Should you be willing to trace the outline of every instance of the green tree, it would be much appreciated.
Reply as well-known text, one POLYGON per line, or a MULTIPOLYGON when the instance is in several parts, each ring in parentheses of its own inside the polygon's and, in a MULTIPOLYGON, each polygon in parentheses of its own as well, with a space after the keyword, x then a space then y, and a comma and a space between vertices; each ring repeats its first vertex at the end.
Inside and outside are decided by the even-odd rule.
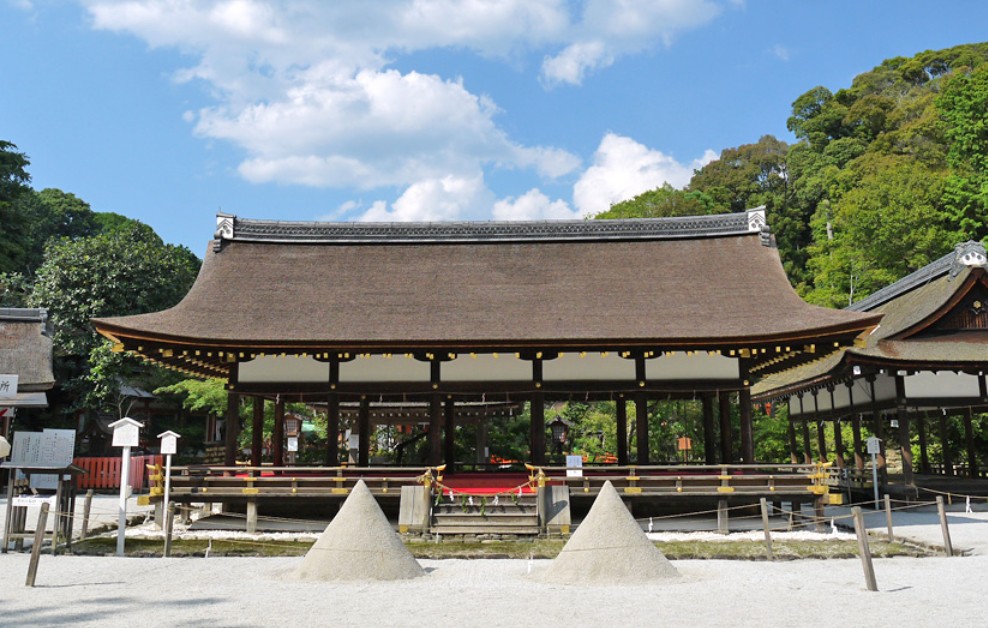
POLYGON ((25 253, 24 242, 27 236, 26 229, 27 221, 16 201, 23 195, 30 192, 30 176, 27 171, 30 161, 26 155, 17 151, 17 146, 9 141, 0 140, 0 226, 0 273, 10 272, 20 270, 25 253))
POLYGON ((947 159, 952 171, 947 183, 947 204, 952 217, 969 237, 980 240, 988 235, 988 63, 973 70, 957 72, 949 78, 936 102, 946 123, 945 135, 948 142, 947 159))
POLYGON ((676 189, 667 183, 659 187, 645 192, 631 199, 614 204, 608 211, 599 214, 594 218, 603 219, 654 218, 689 216, 719 213, 715 210, 713 198, 701 192, 690 192, 676 189))

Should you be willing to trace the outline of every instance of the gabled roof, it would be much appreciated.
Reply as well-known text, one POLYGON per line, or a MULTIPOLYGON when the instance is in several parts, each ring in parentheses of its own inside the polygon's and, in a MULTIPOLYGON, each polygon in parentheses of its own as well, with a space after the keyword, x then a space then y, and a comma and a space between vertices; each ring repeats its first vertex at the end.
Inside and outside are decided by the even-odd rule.
POLYGON ((849 347, 830 357, 766 378, 755 387, 755 397, 766 398, 848 377, 854 364, 923 369, 985 369, 988 365, 988 300, 981 295, 988 296, 988 259, 983 245, 973 242, 956 245, 954 251, 849 307, 848 310, 883 314, 881 324, 867 337, 865 345, 849 347), (967 319, 967 326, 958 323, 957 316, 967 319))
POLYGON ((398 352, 440 348, 483 351, 518 350, 526 348, 611 349, 641 347, 715 350, 769 344, 801 344, 844 342, 877 323, 878 316, 812 307, 801 300, 789 284, 765 226, 763 210, 734 214, 671 219, 505 223, 394 224, 298 223, 246 220, 220 214, 216 237, 193 288, 182 302, 170 310, 150 314, 93 320, 98 330, 134 351, 140 346, 213 348, 219 351, 398 352))
POLYGON ((0 308, 0 373, 18 375, 18 388, 22 391, 43 391, 51 389, 55 384, 52 366, 52 343, 46 310, 35 308, 0 308))

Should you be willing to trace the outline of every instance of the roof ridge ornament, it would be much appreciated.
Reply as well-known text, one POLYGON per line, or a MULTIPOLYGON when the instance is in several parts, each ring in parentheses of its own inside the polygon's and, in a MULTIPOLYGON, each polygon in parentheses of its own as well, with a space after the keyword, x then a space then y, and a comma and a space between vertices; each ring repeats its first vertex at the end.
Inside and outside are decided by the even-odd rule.
POLYGON ((216 216, 216 229, 214 233, 214 252, 219 252, 222 248, 224 240, 232 240, 234 237, 234 230, 236 217, 232 215, 218 212, 216 216))
POLYGON ((984 246, 980 242, 974 241, 968 241, 968 242, 957 244, 955 248, 954 260, 950 270, 950 277, 953 278, 959 274, 964 267, 982 267, 988 265, 988 255, 984 246))

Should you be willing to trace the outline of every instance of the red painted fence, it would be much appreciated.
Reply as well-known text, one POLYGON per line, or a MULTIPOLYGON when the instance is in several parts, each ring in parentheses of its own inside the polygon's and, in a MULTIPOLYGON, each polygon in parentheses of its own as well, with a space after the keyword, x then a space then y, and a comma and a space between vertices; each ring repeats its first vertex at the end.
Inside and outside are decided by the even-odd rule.
MULTIPOLYGON (((88 473, 76 475, 77 489, 119 489, 122 461, 121 457, 81 457, 73 459, 73 465, 83 469, 88 473)), ((164 457, 160 455, 131 456, 129 473, 130 479, 129 483, 133 491, 138 492, 143 490, 146 486, 147 472, 146 464, 163 464, 164 457)))

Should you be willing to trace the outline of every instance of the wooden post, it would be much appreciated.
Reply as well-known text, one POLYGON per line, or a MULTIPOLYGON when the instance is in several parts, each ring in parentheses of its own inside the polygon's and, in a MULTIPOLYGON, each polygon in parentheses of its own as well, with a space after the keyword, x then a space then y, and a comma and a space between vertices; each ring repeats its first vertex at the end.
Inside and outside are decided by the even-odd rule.
POLYGON ((953 476, 953 461, 949 445, 948 430, 948 418, 945 411, 941 411, 938 421, 941 445, 942 458, 941 462, 943 467, 944 473, 947 477, 953 476))
POLYGON ((252 433, 251 458, 251 466, 256 467, 260 467, 262 463, 263 435, 264 419, 264 398, 256 395, 253 400, 252 433))
POLYGON ((530 410, 531 421, 530 430, 530 445, 532 464, 537 466, 541 466, 545 464, 545 405, 544 394, 540 392, 536 392, 531 395, 530 410))
POLYGON ((788 437, 790 452, 790 459, 792 464, 799 464, 799 450, 797 442, 794 419, 789 418, 788 423, 788 437))
POLYGON ((165 537, 163 553, 163 557, 168 558, 171 554, 171 550, 173 530, 173 526, 175 514, 175 504, 171 503, 166 514, 165 527, 165 537))
POLYGON ((25 584, 30 587, 34 587, 41 551, 41 547, 43 542, 49 509, 49 504, 46 502, 41 504, 38 521, 36 527, 29 567, 25 584))
POLYGON ((246 507, 246 532, 252 534, 256 533, 257 529, 257 500, 253 497, 248 497, 246 507))
POLYGON ((867 588, 870 591, 878 591, 874 568, 867 535, 867 530, 864 525, 862 512, 860 507, 854 506, 852 510, 855 530, 867 588))
POLYGON ((338 393, 332 392, 328 394, 327 403, 327 433, 326 462, 327 466, 335 467, 340 465, 339 454, 340 416, 340 401, 338 393))
POLYGON ((628 446, 627 415, 627 403, 622 393, 615 401, 616 427, 617 451, 617 463, 621 466, 625 466, 629 464, 628 446))
POLYGON ((454 473, 455 453, 455 401, 450 394, 446 399, 444 406, 444 462, 447 466, 446 473, 454 473))
POLYGON ((825 429, 825 422, 821 420, 817 420, 817 434, 819 458, 819 462, 827 462, 829 459, 826 442, 825 429))
POLYGON ((945 555, 949 557, 953 555, 953 551, 944 504, 943 497, 938 495, 936 498, 938 512, 942 534, 944 542, 944 547, 945 555))
POLYGON ((361 397, 358 413, 358 455, 357 464, 360 468, 369 466, 370 433, 370 419, 369 400, 365 395, 361 397))
POLYGON ((978 478, 978 471, 975 446, 972 419, 972 410, 969 406, 964 415, 964 425, 966 446, 968 473, 968 478, 978 478))
POLYGON ((733 452, 733 437, 731 421, 730 391, 720 391, 718 395, 720 422, 721 464, 732 464, 735 460, 733 452))
POLYGON ((859 473, 864 471, 864 448, 862 440, 861 427, 861 416, 855 413, 852 417, 852 427, 854 447, 854 458, 855 468, 859 473))
MULTIPOLYGON (((754 464, 755 460, 754 437, 752 407, 750 389, 746 378, 739 393, 739 409, 741 438, 742 460, 743 464, 754 464)), ((744 378, 748 377, 745 373, 744 378)))
POLYGON ((766 549, 767 557, 769 561, 774 559, 773 553, 771 532, 769 522, 769 516, 767 502, 766 498, 760 498, 760 503, 766 549))
POLYGON ((900 407, 898 411, 900 452, 901 456, 903 471, 903 481, 906 486, 914 486, 913 461, 911 442, 910 417, 905 409, 900 407))
POLYGON ((94 493, 93 489, 88 489, 84 500, 83 519, 80 540, 83 541, 87 539, 92 502, 94 493))
POLYGON ((894 534, 893 521, 890 496, 887 493, 884 497, 884 504, 886 517, 888 541, 891 543, 894 542, 894 534))
POLYGON ((442 396, 438 393, 433 393, 430 398, 430 411, 429 434, 428 438, 429 446, 429 466, 439 466, 441 463, 442 449, 442 441, 441 437, 442 429, 442 396))
POLYGON ((228 394, 225 431, 225 456, 224 465, 230 467, 235 466, 238 452, 238 440, 240 429, 239 404, 240 396, 237 392, 229 391, 228 394))
POLYGON ((836 418, 833 422, 833 427, 835 446, 835 464, 840 469, 845 469, 844 444, 840 419, 836 418))
POLYGON ((637 465, 648 465, 650 456, 649 447, 649 431, 648 420, 647 397, 643 391, 635 394, 636 419, 637 465))
POLYGON ((722 534, 728 534, 729 530, 729 513, 727 500, 722 499, 717 502, 717 518, 718 532, 722 534))
POLYGON ((272 458, 273 466, 278 467, 284 466, 284 429, 285 407, 284 401, 278 396, 275 405, 275 412, 272 436, 272 458))
POLYGON ((803 442, 803 450, 804 464, 812 464, 813 460, 809 427, 809 419, 802 419, 801 423, 801 427, 803 442))
POLYGON ((920 450, 920 473, 930 475, 930 464, 928 452, 928 442, 926 428, 926 417, 925 412, 917 416, 917 429, 919 438, 920 450))
POLYGON ((710 465, 716 464, 715 432, 714 428, 713 401, 711 394, 703 394, 701 398, 704 446, 704 454, 705 464, 710 465))

